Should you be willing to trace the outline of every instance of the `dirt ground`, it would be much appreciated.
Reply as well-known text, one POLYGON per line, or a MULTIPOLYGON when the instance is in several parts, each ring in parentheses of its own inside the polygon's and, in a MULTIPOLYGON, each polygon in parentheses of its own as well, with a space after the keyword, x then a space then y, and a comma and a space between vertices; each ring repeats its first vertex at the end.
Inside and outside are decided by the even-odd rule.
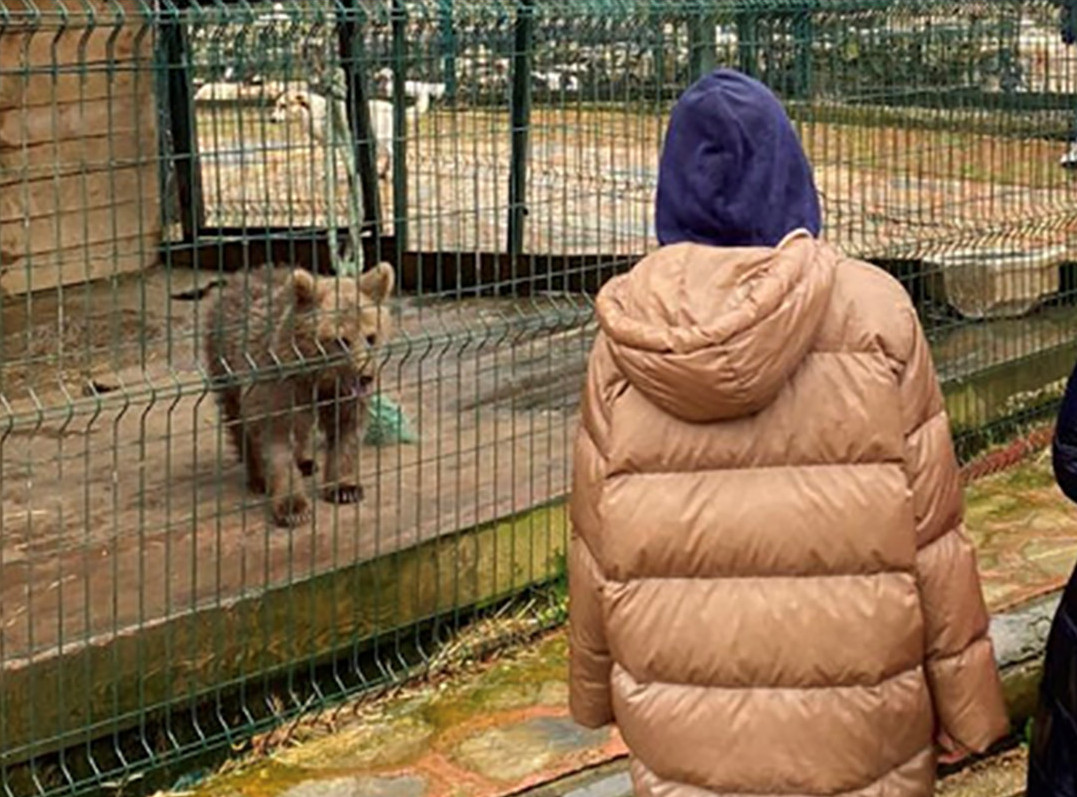
MULTIPOLYGON (((318 502, 314 522, 290 532, 273 527, 260 500, 245 493, 242 469, 220 430, 215 403, 205 390, 200 364, 199 303, 170 298, 211 280, 210 274, 156 269, 113 288, 104 284, 65 293, 64 301, 35 301, 29 314, 9 305, 4 312, 3 414, 0 418, 0 542, 0 621, 6 662, 65 640, 82 640, 218 601, 358 562, 531 507, 562 493, 568 484, 576 397, 594 331, 583 299, 563 296, 471 300, 403 299, 398 310, 399 333, 382 371, 382 392, 400 403, 418 435, 419 443, 365 449, 361 464, 367 498, 357 509, 318 502)), ((1075 554, 1074 511, 1054 486, 1043 457, 1020 468, 977 482, 969 488, 969 527, 980 551, 986 596, 994 609, 1016 604, 1064 581, 1075 554)))
MULTIPOLYGON (((1077 215, 1072 211, 1077 183, 1057 164, 1064 145, 1009 134, 1002 119, 996 132, 958 132, 808 121, 800 129, 824 203, 827 236, 852 254, 865 257, 909 257, 991 241, 993 246, 1023 248, 1067 241, 1077 230, 1077 215)), ((665 117, 655 109, 603 110, 569 104, 558 107, 535 107, 531 127, 525 251, 543 253, 640 253, 653 246, 653 194, 665 117)), ((439 108, 422 117, 408 138, 409 246, 423 250, 502 251, 506 245, 511 133, 507 111, 439 108)), ((326 151, 312 141, 302 122, 272 123, 259 108, 202 107, 197 118, 210 223, 258 226, 273 224, 323 224, 326 213, 326 151)), ((338 216, 344 218, 347 185, 342 170, 335 185, 338 216)), ((381 182, 384 217, 392 219, 391 180, 381 182)))
POLYGON ((440 302, 403 301, 399 314, 400 333, 382 371, 381 391, 401 405, 420 442, 365 449, 360 467, 367 498, 358 508, 318 502, 314 522, 290 532, 272 526, 261 500, 245 493, 242 468, 220 430, 215 403, 205 390, 199 362, 198 303, 168 298, 209 280, 208 275, 157 269, 112 289, 107 284, 67 294, 64 302, 36 303, 28 317, 8 308, 2 394, 7 405, 0 424, 0 496, 0 626, 6 663, 62 640, 81 640, 358 561, 533 506, 564 490, 569 466, 569 425, 588 333, 576 323, 558 322, 579 315, 571 300, 440 302))

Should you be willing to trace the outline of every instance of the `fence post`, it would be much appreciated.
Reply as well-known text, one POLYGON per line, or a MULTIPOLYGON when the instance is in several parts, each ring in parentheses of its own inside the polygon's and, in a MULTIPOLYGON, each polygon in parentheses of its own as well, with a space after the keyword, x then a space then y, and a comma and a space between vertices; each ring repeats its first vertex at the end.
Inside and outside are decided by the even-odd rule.
POLYGON ((366 84, 360 68, 365 65, 361 33, 365 16, 359 0, 344 0, 343 22, 338 26, 338 42, 340 58, 346 74, 346 96, 347 120, 352 132, 356 166, 363 198, 363 225, 377 233, 381 228, 382 215, 377 172, 375 143, 373 138, 366 84))
POLYGON ((665 18, 663 12, 663 3, 659 0, 651 0, 648 10, 648 18, 650 25, 650 34, 652 42, 651 50, 654 61, 657 78, 657 92, 656 101, 660 103, 664 99, 667 82, 667 69, 665 55, 666 44, 665 37, 665 18))
POLYGON ((512 75, 511 118, 511 150, 508 229, 508 253, 514 257, 522 252, 524 226, 527 213, 526 200, 527 169, 529 154, 529 133, 531 106, 532 55, 534 27, 534 0, 517 0, 512 75))
POLYGON ((798 99, 806 99, 810 94, 813 81, 812 76, 813 67, 812 60, 812 54, 814 43, 814 24, 813 9, 815 4, 812 0, 808 0, 801 9, 795 13, 793 25, 795 56, 795 71, 793 91, 794 97, 798 99))
POLYGON ((181 229, 185 241, 193 241, 205 226, 205 211, 200 164, 197 151, 194 111, 190 80, 189 48, 179 8, 170 4, 171 13, 167 14, 162 24, 161 37, 167 72, 167 91, 169 102, 169 120, 172 143, 172 157, 178 194, 181 229))
POLYGON ((737 40, 739 67, 740 71, 757 79, 759 70, 758 61, 759 34, 758 29, 758 13, 750 10, 737 14, 736 18, 737 40))
POLYGON ((446 96, 450 103, 455 102, 457 89, 456 62, 456 50, 457 46, 454 23, 454 0, 438 0, 439 25, 440 29, 440 44, 442 57, 443 77, 446 87, 446 96))
POLYGON ((407 23, 407 12, 403 0, 393 0, 391 16, 392 44, 393 125, 393 195, 394 233, 398 263, 407 247, 408 222, 407 169, 407 114, 405 88, 406 77, 407 23))
POLYGON ((690 70, 693 81, 698 79, 714 70, 716 63, 716 38, 717 16, 711 4, 706 4, 693 15, 689 24, 689 48, 690 70))

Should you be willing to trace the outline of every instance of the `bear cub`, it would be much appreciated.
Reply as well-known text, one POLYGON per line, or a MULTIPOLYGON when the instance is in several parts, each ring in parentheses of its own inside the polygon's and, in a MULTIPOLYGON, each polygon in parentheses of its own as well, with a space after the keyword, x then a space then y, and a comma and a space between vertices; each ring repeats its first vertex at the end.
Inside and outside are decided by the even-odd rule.
POLYGON ((356 277, 319 277, 301 268, 268 267, 233 279, 223 288, 206 321, 205 356, 222 417, 246 470, 249 490, 268 496, 272 515, 279 526, 293 527, 311 518, 311 507, 302 492, 302 478, 315 472, 309 448, 314 424, 319 426, 326 440, 323 498, 334 503, 360 502, 364 493, 355 476, 360 438, 377 369, 376 349, 390 335, 389 309, 384 306, 394 287, 395 274, 391 265, 382 263, 356 277))

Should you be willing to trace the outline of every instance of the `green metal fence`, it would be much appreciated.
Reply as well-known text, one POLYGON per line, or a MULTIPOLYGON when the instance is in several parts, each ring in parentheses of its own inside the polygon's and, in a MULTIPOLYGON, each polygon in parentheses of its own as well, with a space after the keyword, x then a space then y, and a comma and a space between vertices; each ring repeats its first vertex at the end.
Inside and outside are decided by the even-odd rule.
POLYGON ((577 392, 594 332, 590 303, 600 284, 653 248, 652 202, 665 118, 674 99, 698 75, 718 64, 734 66, 763 78, 784 99, 815 165, 829 239, 899 275, 915 298, 932 341, 962 453, 1050 412, 1077 353, 1072 247, 1077 218, 1073 176, 1061 163, 1077 120, 1077 57, 1061 36, 1062 9, 1056 2, 899 0, 714 0, 368 0, 186 3, 175 0, 0 0, 0 595, 0 793, 8 796, 147 789, 292 713, 407 677, 471 618, 560 577, 577 392), (250 490, 210 387, 265 391, 320 366, 256 349, 260 316, 241 307, 222 323, 238 355, 222 378, 203 353, 223 281, 263 289, 266 263, 300 266, 324 275, 367 270, 383 259, 395 266, 394 335, 375 349, 378 396, 402 408, 411 438, 366 442, 355 465, 365 500, 349 505, 323 500, 324 468, 288 486, 313 512, 291 528, 277 525, 271 500, 250 490))

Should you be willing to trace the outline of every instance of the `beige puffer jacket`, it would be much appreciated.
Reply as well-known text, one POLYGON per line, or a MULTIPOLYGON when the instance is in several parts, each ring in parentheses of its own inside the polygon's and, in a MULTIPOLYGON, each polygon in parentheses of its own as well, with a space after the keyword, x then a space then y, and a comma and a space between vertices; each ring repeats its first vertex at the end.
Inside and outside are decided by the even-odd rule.
POLYGON ((633 755, 633 778, 640 797, 704 797, 711 794, 929 796, 935 780, 935 739, 941 730, 967 748, 980 752, 1008 729, 973 549, 962 529, 962 497, 948 423, 926 340, 905 291, 885 271, 847 259, 804 233, 794 233, 774 249, 720 249, 680 243, 659 250, 604 287, 596 302, 601 331, 591 356, 575 456, 570 564, 571 710, 577 722, 593 728, 615 720, 633 755))

